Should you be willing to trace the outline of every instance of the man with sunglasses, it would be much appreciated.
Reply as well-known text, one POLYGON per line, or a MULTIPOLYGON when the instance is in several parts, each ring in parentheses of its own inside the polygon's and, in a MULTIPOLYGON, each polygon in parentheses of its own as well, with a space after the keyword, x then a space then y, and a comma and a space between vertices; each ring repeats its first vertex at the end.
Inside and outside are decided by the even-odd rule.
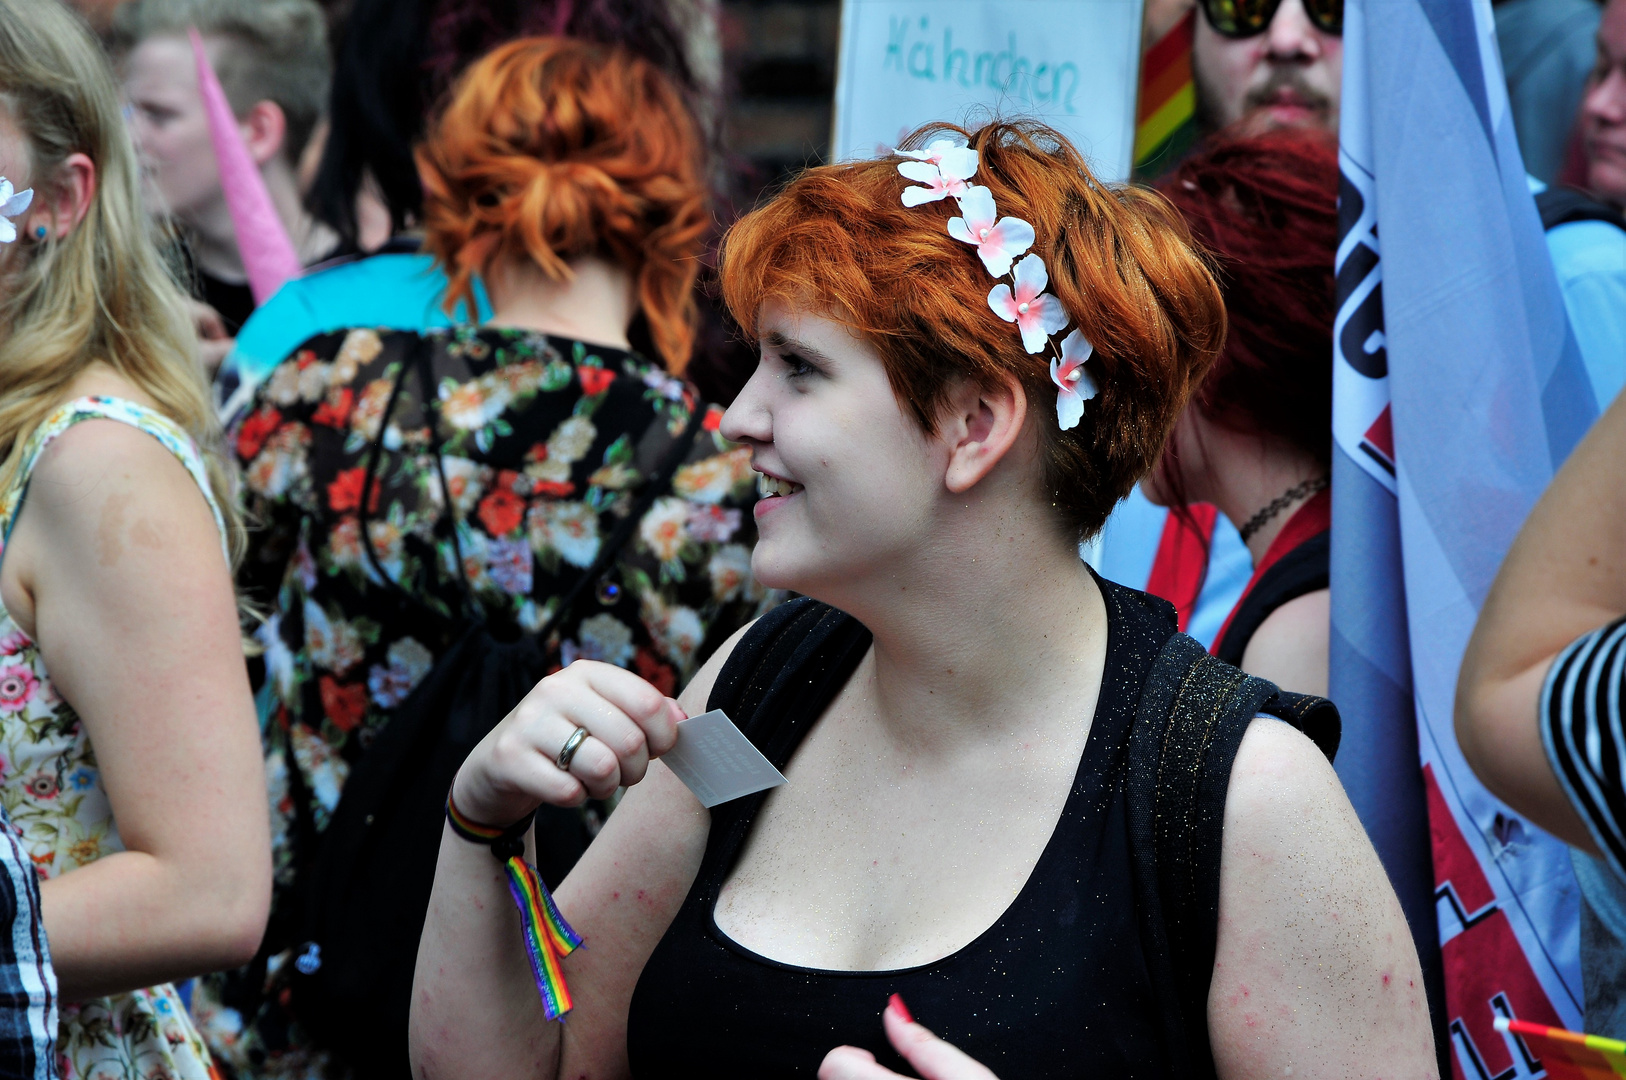
POLYGON ((1198 130, 1205 136, 1236 123, 1249 134, 1272 128, 1310 126, 1336 132, 1341 82, 1343 0, 1198 0, 1203 14, 1196 22, 1192 56, 1198 130))

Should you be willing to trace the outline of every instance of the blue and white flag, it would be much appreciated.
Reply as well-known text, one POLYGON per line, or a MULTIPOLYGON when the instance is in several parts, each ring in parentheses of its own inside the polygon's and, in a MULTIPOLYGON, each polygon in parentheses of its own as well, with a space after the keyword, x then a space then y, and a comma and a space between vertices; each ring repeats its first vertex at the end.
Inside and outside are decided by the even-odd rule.
POLYGON ((1468 769, 1453 733, 1453 703, 1458 667, 1480 605, 1516 532, 1563 460, 1596 416, 1596 405, 1568 321, 1516 144, 1488 0, 1346 0, 1341 148, 1342 184, 1335 334, 1331 693, 1346 719, 1338 770, 1388 869, 1430 970, 1443 973, 1444 1001, 1433 1004, 1447 1034, 1457 1078, 1484 1080, 1542 1075, 1520 1042, 1493 1029, 1497 1015, 1579 1029, 1583 1003, 1578 956, 1578 896, 1566 849, 1491 796, 1468 769))

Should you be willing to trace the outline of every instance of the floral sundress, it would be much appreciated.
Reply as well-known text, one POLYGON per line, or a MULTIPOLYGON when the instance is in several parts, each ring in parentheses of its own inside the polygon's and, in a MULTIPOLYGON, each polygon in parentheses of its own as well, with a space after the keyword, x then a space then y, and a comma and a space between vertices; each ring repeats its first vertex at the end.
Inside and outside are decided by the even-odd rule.
MULTIPOLYGON (((124 849, 86 732, 72 706, 55 691, 36 642, 23 632, 0 600, 0 801, 41 879, 50 879, 124 849)), ((63 1080, 204 1080, 219 1075, 173 984, 163 985, 61 1006, 58 1045, 59 1072, 63 1080)), ((103 418, 129 424, 158 439, 187 469, 200 486, 224 538, 223 520, 211 491, 202 457, 192 440, 169 419, 132 401, 108 397, 85 397, 69 403, 45 418, 28 441, 16 484, 0 495, 0 536, 8 539, 34 466, 50 441, 80 421, 103 418)))
POLYGON ((673 695, 714 647, 776 600, 750 576, 756 491, 749 450, 720 436, 721 408, 700 406, 690 385, 628 351, 520 330, 462 327, 426 335, 355 328, 314 337, 274 369, 231 434, 243 476, 252 531, 240 583, 269 613, 257 635, 265 648, 262 717, 272 812, 276 888, 265 954, 246 970, 203 979, 192 1003, 194 1016, 223 1069, 260 1080, 343 1076, 343 1069, 309 1041, 287 1003, 296 954, 278 934, 309 856, 299 839, 303 828, 325 829, 356 761, 453 641, 466 585, 486 619, 535 635, 627 515, 669 449, 692 423, 701 427, 683 464, 641 517, 609 570, 545 636, 550 666, 587 658, 623 666, 673 695), (381 444, 374 489, 363 493, 369 456, 381 444), (417 364, 427 349, 430 403, 417 364))

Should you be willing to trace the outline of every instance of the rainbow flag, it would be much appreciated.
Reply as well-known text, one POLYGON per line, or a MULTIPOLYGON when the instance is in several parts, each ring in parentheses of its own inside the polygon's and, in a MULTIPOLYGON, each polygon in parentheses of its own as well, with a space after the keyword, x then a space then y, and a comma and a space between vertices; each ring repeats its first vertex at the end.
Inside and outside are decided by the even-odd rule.
POLYGON ((1145 51, 1142 64, 1134 155, 1134 174, 1137 179, 1150 180, 1166 171, 1183 157, 1196 139, 1195 98, 1191 61, 1194 20, 1197 14, 1193 9, 1145 51))
POLYGON ((1498 1017, 1493 1024, 1497 1032, 1518 1037, 1529 1054, 1538 1059, 1548 1080, 1612 1080, 1626 1076, 1626 1042, 1574 1032, 1524 1021, 1498 1017))

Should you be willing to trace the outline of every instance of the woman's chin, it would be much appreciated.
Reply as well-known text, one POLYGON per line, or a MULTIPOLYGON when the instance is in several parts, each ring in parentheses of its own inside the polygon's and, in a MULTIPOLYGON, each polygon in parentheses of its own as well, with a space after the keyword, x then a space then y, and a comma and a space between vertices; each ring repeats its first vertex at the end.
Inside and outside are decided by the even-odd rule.
POLYGON ((752 575, 758 583, 765 588, 801 592, 798 583, 800 576, 795 571, 794 560, 787 559, 772 549, 778 545, 759 539, 752 552, 751 565, 752 575))
POLYGON ((832 567, 828 558, 822 558, 819 551, 798 550, 782 538, 759 538, 752 552, 752 574, 756 581, 764 588, 782 590, 818 598, 833 576, 839 579, 842 572, 840 567, 832 567))

